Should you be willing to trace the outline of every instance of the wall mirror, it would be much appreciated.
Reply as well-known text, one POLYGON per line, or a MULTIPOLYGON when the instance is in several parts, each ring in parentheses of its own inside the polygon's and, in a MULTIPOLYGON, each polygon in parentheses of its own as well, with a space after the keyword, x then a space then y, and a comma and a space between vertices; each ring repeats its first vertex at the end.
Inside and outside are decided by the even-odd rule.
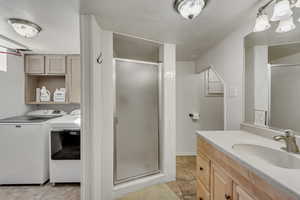
POLYGON ((252 33, 245 37, 245 122, 278 130, 291 129, 297 133, 295 134, 300 134, 300 23, 297 23, 297 28, 291 32, 285 33, 276 33, 273 28, 264 32, 256 33, 252 33))

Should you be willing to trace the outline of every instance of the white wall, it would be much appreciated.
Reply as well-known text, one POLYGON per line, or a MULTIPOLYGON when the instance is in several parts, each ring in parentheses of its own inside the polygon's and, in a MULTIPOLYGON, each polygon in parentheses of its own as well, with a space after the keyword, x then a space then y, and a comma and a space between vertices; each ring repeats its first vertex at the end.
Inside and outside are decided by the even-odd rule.
POLYGON ((0 103, 0 118, 4 118, 9 117, 26 114, 25 113, 30 110, 30 106, 25 105, 25 87, 24 64, 24 56, 20 57, 11 55, 8 55, 7 62, 8 66, 7 68, 7 72, 0 71, 0 92, 1 96, 0 103))
POLYGON ((164 43, 160 49, 160 60, 163 64, 162 75, 162 79, 163 95, 162 93, 163 98, 162 102, 163 112, 163 120, 162 118, 163 124, 162 123, 163 130, 163 142, 161 145, 163 149, 161 154, 162 158, 162 170, 165 176, 164 181, 172 181, 176 179, 176 118, 176 45, 174 44, 164 43))
POLYGON ((198 122, 201 131, 202 130, 224 130, 224 97, 216 96, 206 96, 205 87, 205 72, 203 72, 199 74, 194 75, 197 82, 197 90, 198 96, 197 101, 199 101, 199 105, 200 119, 198 122))
POLYGON ((239 28, 235 30, 223 40, 200 57, 197 61, 197 71, 201 71, 208 66, 213 66, 216 71, 222 78, 225 82, 225 119, 226 123, 225 125, 225 129, 240 129, 240 124, 243 120, 243 83, 244 61, 244 37, 251 32, 253 27, 253 23, 255 20, 255 16, 254 14, 253 19, 244 21, 244 22, 239 28), (229 91, 232 87, 237 89, 238 93, 236 97, 232 97, 229 95, 229 91))
POLYGON ((200 93, 199 89, 200 85, 200 80, 195 72, 195 62, 177 62, 176 65, 176 101, 177 112, 176 121, 177 134, 176 141, 176 147, 177 155, 192 155, 196 154, 196 136, 195 131, 200 128, 198 122, 193 122, 189 116, 188 117, 189 113, 194 112, 199 113, 200 100, 199 97, 200 93))
POLYGON ((240 26, 233 30, 231 34, 226 37, 199 57, 197 61, 197 71, 200 71, 211 64, 214 68, 223 79, 225 83, 225 129, 240 129, 240 124, 244 119, 244 79, 243 81, 244 73, 244 37, 253 31, 254 26, 258 8, 263 5, 268 1, 267 0, 257 1, 253 7, 243 14, 245 17, 240 18, 240 26), (229 92, 231 87, 237 88, 238 92, 237 97, 230 97, 229 92))
POLYGON ((196 155, 196 130, 224 130, 224 102, 223 97, 206 97, 204 87, 205 87, 204 80, 204 73, 196 73, 196 67, 194 62, 176 62, 176 107, 177 111, 176 122, 177 133, 176 142, 176 147, 177 155, 196 155), (198 121, 194 121, 189 117, 189 113, 193 113, 191 112, 200 113, 200 118, 198 121))
POLYGON ((81 67, 81 78, 82 82, 81 89, 82 93, 81 97, 82 107, 81 105, 82 113, 82 130, 81 139, 82 169, 81 192, 81 198, 84 200, 100 200, 103 193, 101 185, 102 179, 102 175, 101 171, 102 167, 101 158, 102 158, 101 151, 102 144, 101 143, 101 133, 103 133, 102 120, 102 92, 101 88, 102 84, 101 71, 101 66, 95 61, 101 50, 101 30, 93 16, 89 15, 81 15, 80 18, 81 54, 81 67))
POLYGON ((103 133, 101 133, 102 138, 102 142, 100 150, 102 155, 102 171, 101 175, 102 187, 102 200, 108 200, 113 199, 113 165, 114 153, 113 155, 114 143, 113 137, 114 131, 113 127, 114 107, 114 83, 113 52, 113 33, 109 31, 104 31, 104 29, 101 33, 101 41, 103 56, 103 63, 101 67, 101 76, 102 81, 97 84, 95 83, 94 87, 102 87, 102 94, 101 98, 103 103, 103 110, 102 108, 103 116, 102 122, 103 126, 103 133))

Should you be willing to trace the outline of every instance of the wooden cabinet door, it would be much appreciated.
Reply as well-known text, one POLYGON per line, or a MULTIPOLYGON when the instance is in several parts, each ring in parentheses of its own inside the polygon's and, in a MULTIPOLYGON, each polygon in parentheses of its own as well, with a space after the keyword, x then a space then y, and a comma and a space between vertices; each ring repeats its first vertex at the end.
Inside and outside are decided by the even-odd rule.
POLYGON ((197 157, 197 167, 196 174, 197 172, 197 177, 202 183, 206 188, 209 192, 210 186, 210 160, 203 156, 199 154, 197 157))
POLYGON ((251 197, 249 194, 240 187, 238 185, 234 185, 233 192, 233 194, 234 200, 256 200, 256 198, 251 197))
POLYGON ((27 55, 25 58, 25 72, 28 74, 44 74, 45 72, 45 60, 44 56, 38 55, 27 55))
POLYGON ((80 80, 81 73, 80 56, 68 56, 67 58, 68 84, 69 102, 72 103, 80 103, 80 96, 81 82, 81 78, 80 80))
POLYGON ((46 74, 65 74, 66 72, 66 63, 65 56, 46 56, 46 74))
POLYGON ((207 190, 199 180, 197 180, 197 199, 195 200, 210 200, 210 194, 207 190))
POLYGON ((220 168, 214 165, 212 166, 211 185, 211 192, 212 200, 232 200, 233 186, 233 182, 231 178, 220 168))

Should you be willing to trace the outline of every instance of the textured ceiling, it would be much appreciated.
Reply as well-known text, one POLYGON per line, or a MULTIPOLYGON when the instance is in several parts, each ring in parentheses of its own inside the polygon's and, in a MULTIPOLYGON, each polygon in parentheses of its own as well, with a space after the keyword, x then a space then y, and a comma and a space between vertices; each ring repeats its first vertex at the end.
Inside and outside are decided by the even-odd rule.
POLYGON ((195 59, 202 53, 222 39, 234 28, 240 24, 240 20, 247 12, 251 8, 259 1, 257 0, 210 0, 201 15, 192 21, 185 20, 174 11, 173 6, 173 0, 160 0, 156 1, 144 0, 130 0, 125 1, 109 0, 81 0, 80 11, 84 13, 94 14, 102 28, 113 31, 137 36, 153 40, 177 44, 177 60, 191 60, 195 59))

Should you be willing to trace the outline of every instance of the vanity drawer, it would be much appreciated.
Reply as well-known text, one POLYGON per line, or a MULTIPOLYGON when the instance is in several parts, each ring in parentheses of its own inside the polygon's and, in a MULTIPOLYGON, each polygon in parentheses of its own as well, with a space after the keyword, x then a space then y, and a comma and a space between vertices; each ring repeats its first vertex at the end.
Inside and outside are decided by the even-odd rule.
POLYGON ((210 200, 210 194, 207 190, 199 180, 197 180, 197 199, 195 200, 210 200))
POLYGON ((209 190, 210 186, 210 170, 211 166, 210 164, 210 160, 205 157, 201 155, 198 155, 197 158, 197 167, 196 171, 198 180, 204 185, 205 188, 209 190))

